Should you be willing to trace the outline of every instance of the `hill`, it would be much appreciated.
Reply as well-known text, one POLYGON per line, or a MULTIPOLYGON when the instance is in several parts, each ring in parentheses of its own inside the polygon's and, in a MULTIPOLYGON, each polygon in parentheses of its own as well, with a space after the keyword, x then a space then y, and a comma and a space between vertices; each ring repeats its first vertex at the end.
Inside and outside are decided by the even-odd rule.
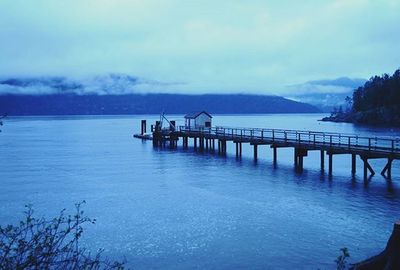
POLYGON ((211 113, 222 114, 263 113, 315 113, 320 111, 315 107, 308 104, 294 101, 277 96, 250 95, 238 94, 216 94, 194 95, 172 94, 138 94, 104 95, 93 94, 87 95, 80 95, 73 93, 66 94, 48 94, 42 95, 12 94, 0 95, 0 113, 6 113, 10 115, 91 115, 140 114, 157 114, 161 112, 182 114, 198 110, 206 110, 211 113))

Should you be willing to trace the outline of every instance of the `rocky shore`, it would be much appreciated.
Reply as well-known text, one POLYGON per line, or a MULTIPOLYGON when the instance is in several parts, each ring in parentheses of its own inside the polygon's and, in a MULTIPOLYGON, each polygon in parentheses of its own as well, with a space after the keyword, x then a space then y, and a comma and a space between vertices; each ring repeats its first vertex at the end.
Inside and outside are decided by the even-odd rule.
POLYGON ((400 127, 400 112, 395 108, 387 108, 381 107, 381 108, 360 112, 346 112, 333 114, 330 116, 322 118, 321 121, 342 122, 362 124, 382 126, 387 126, 400 127))

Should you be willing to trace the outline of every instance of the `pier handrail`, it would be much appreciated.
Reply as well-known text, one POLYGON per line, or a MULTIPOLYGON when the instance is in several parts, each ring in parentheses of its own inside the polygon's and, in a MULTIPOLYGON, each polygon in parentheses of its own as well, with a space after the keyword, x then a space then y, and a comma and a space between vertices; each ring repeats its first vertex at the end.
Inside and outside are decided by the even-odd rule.
POLYGON ((256 128, 242 128, 218 126, 207 128, 196 128, 183 126, 179 126, 179 131, 182 132, 195 133, 205 135, 214 135, 229 139, 242 139, 240 140, 246 139, 255 142, 271 141, 276 143, 287 142, 295 142, 300 145, 305 144, 324 145, 332 147, 337 147, 345 149, 355 149, 400 154, 400 137, 362 136, 349 134, 329 132, 295 130, 276 129, 256 128))
MULTIPOLYGON (((309 133, 309 132, 318 134, 317 133, 329 135, 337 135, 355 137, 355 136, 368 138, 371 136, 365 136, 367 135, 361 136, 360 136, 356 134, 350 133, 332 132, 316 131, 310 130, 312 131, 306 130, 302 130, 282 129, 262 128, 237 127, 219 126, 215 126, 216 128, 235 129, 264 130, 270 130, 292 132, 298 132, 309 133)), ((391 140, 396 139, 400 139, 400 137, 390 136, 379 136, 379 138, 387 139, 391 140)))

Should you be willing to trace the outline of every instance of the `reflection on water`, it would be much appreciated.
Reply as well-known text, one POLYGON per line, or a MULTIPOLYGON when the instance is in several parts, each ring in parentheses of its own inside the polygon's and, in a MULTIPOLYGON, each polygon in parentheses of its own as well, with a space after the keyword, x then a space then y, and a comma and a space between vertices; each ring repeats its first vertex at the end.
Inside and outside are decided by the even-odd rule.
MULTIPOLYGON (((304 159, 304 171, 300 174, 293 170, 293 149, 278 149, 278 166, 272 164, 272 150, 267 146, 260 146, 258 163, 252 161, 252 147, 243 145, 243 159, 235 160, 234 144, 229 144, 227 157, 181 149, 181 141, 178 150, 154 149, 151 143, 132 138, 132 132, 139 132, 141 119, 157 120, 158 116, 108 117, 29 117, 8 119, 0 136, 0 182, 0 224, 13 222, 21 218, 24 204, 33 203, 38 214, 53 215, 65 207, 72 208, 74 202, 86 199, 86 213, 99 221, 86 231, 86 244, 92 248, 105 247, 107 255, 117 258, 125 256, 134 269, 240 268, 263 269, 306 269, 331 268, 341 247, 348 246, 353 260, 358 260, 379 252, 385 245, 395 220, 399 218, 400 197, 399 192, 400 173, 397 160, 393 165, 393 182, 388 182, 377 173, 368 185, 364 185, 360 159, 356 176, 351 176, 351 157, 347 155, 335 156, 332 178, 319 169, 319 151, 312 152, 304 159)), ((362 127, 340 123, 318 122, 322 115, 244 115, 238 116, 218 115, 213 118, 214 125, 327 131, 374 135, 396 136, 400 130, 362 127)), ((379 172, 386 163, 382 160, 372 160, 372 166, 379 172)), ((179 121, 182 116, 171 116, 179 121)))

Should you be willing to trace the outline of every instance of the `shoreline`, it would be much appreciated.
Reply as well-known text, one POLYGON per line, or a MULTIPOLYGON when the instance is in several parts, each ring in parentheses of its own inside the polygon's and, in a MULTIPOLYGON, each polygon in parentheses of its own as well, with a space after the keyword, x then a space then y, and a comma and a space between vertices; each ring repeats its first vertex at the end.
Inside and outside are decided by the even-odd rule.
POLYGON ((369 111, 367 112, 344 113, 328 116, 321 119, 318 121, 326 122, 347 123, 351 123, 361 125, 377 127, 398 128, 400 127, 400 119, 395 118, 394 114, 390 114, 384 111, 369 111))

